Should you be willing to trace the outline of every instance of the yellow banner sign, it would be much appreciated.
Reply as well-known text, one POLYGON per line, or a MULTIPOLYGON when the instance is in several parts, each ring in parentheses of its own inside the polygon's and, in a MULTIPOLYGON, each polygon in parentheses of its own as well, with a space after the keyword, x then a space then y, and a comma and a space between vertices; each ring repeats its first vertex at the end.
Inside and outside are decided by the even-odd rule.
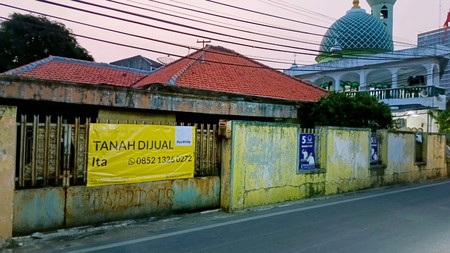
POLYGON ((139 125, 121 124, 90 124, 89 134, 87 186, 96 186, 114 184, 136 183, 141 182, 176 179, 181 178, 191 178, 194 176, 195 127, 179 126, 139 125))

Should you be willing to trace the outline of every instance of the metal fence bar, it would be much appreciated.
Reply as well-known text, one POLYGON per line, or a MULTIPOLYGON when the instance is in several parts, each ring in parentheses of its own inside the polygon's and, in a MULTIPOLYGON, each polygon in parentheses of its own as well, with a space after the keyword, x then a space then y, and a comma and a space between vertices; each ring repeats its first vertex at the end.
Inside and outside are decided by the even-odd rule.
MULTIPOLYGON (((87 182, 88 152, 88 143, 90 119, 86 119, 85 124, 82 124, 80 118, 76 118, 74 124, 69 124, 60 116, 56 118, 56 123, 52 122, 52 118, 46 115, 44 123, 39 123, 39 116, 34 116, 32 123, 27 123, 27 117, 22 115, 21 120, 17 125, 20 132, 18 142, 18 161, 16 171, 17 188, 41 187, 52 186, 67 186, 77 184, 84 184, 87 182)), ((219 175, 220 163, 220 150, 218 134, 218 128, 216 124, 196 124, 181 122, 166 123, 166 125, 177 126, 194 125, 196 130, 195 163, 195 177, 204 176, 219 175)), ((155 124, 152 122, 145 122, 148 124, 155 124)))
POLYGON ((24 177, 25 163, 25 153, 25 149, 27 126, 27 119, 26 115, 22 115, 21 117, 20 128, 21 133, 20 134, 20 138, 19 143, 20 147, 19 156, 19 162, 18 181, 19 187, 24 187, 25 183, 24 177))
POLYGON ((85 137, 84 139, 86 140, 84 144, 85 149, 84 150, 84 157, 85 157, 83 165, 83 183, 86 183, 87 181, 87 167, 88 159, 87 161, 88 153, 88 149, 89 143, 88 141, 90 124, 91 119, 89 117, 86 121, 85 128, 85 137))
POLYGON ((219 164, 219 160, 220 160, 218 156, 220 156, 218 146, 219 148, 218 141, 218 132, 217 125, 214 124, 213 126, 213 130, 212 153, 212 159, 213 169, 214 167, 213 175, 219 175, 218 170, 219 172, 219 167, 218 169, 219 164))
POLYGON ((80 120, 80 119, 78 116, 76 119, 75 117, 74 134, 73 143, 74 147, 73 162, 73 168, 71 168, 72 172, 72 184, 76 184, 78 179, 78 165, 79 143, 80 120))
POLYGON ((309 133, 314 134, 315 133, 315 129, 313 128, 303 128, 299 130, 301 131, 299 132, 304 133, 309 133))
POLYGON ((206 145, 205 149, 206 157, 205 161, 206 163, 207 173, 209 176, 212 172, 211 163, 211 151, 210 149, 212 145, 211 143, 212 141, 211 125, 209 124, 207 124, 206 133, 207 131, 206 141, 205 145, 206 145))
POLYGON ((33 125, 32 145, 32 153, 31 172, 31 186, 34 187, 36 186, 36 179, 37 175, 36 170, 37 160, 38 138, 38 132, 39 116, 34 116, 33 125))
POLYGON ((61 147, 63 132, 62 124, 63 120, 61 116, 59 116, 58 118, 57 116, 56 131, 55 141, 56 143, 56 148, 55 153, 56 151, 55 162, 55 185, 59 185, 61 183, 60 182, 61 162, 60 164, 62 152, 61 154, 61 147))
POLYGON ((198 175, 200 171, 199 167, 201 166, 200 163, 200 146, 199 144, 200 136, 198 128, 198 124, 195 123, 194 125, 196 130, 196 134, 195 138, 196 138, 195 154, 195 163, 194 167, 195 167, 194 171, 195 175, 198 175))
POLYGON ((205 165, 205 161, 204 157, 205 157, 204 153, 205 149, 205 139, 204 124, 201 124, 200 127, 200 133, 201 131, 200 138, 200 152, 199 150, 200 156, 200 167, 199 169, 200 173, 198 174, 203 175, 204 173, 205 165))
POLYGON ((46 116, 45 124, 45 128, 44 133, 45 131, 44 138, 44 152, 43 171, 43 182, 44 186, 47 186, 49 182, 49 163, 50 143, 50 138, 51 122, 51 118, 50 116, 46 116))

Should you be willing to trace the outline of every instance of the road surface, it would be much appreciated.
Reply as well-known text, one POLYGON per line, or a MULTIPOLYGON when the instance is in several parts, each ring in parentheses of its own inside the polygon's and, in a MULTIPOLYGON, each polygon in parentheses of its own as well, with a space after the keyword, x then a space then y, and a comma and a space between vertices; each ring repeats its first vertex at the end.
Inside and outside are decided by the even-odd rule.
POLYGON ((130 224, 111 226, 107 229, 102 228, 92 229, 73 235, 51 236, 29 241, 24 240, 22 246, 4 252, 68 252, 73 253, 96 252, 148 252, 177 253, 184 252, 241 253, 324 252, 348 253, 353 252, 376 252, 415 253, 450 252, 450 181, 446 180, 400 187, 385 188, 319 199, 295 202, 241 213, 229 214, 221 211, 175 216, 160 220, 140 221, 130 224))

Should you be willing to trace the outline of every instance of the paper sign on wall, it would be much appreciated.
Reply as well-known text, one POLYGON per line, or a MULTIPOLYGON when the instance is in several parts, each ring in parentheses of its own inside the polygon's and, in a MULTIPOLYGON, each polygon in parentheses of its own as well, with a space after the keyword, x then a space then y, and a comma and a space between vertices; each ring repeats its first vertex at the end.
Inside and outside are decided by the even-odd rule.
POLYGON ((300 147, 299 162, 300 160, 299 169, 301 171, 310 170, 314 170, 316 161, 315 160, 315 135, 313 134, 300 134, 300 147))
POLYGON ((181 178, 192 178, 194 174, 195 157, 194 153, 195 149, 195 127, 179 126, 141 125, 117 124, 90 124, 89 134, 87 186, 94 186, 114 184, 136 183, 141 182, 176 179, 181 178))

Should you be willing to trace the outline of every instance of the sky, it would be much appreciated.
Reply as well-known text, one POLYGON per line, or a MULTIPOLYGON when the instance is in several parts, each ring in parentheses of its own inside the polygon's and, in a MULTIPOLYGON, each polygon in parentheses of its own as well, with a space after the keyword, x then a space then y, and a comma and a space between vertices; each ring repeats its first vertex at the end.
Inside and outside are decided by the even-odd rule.
MULTIPOLYGON (((279 69, 287 69, 294 61, 300 65, 315 64, 314 59, 318 52, 320 43, 328 27, 352 8, 352 0, 193 0, 21 0, 1 0, 0 4, 10 5, 15 8, 0 5, 0 22, 14 12, 27 13, 31 11, 53 16, 48 19, 64 23, 76 36, 78 43, 92 55, 96 62, 110 62, 138 55, 161 61, 173 60, 193 52, 203 46, 202 41, 209 41, 209 45, 222 46, 254 59, 268 66, 279 69), (58 19, 56 17, 68 19, 86 24, 84 25, 58 19), (100 29, 91 26, 102 27, 100 29)), ((450 0, 397 0, 394 9, 394 42, 395 50, 413 47, 417 44, 417 34, 441 28, 450 8, 450 0)), ((360 6, 370 14, 370 7, 365 0, 360 0, 360 6)))

